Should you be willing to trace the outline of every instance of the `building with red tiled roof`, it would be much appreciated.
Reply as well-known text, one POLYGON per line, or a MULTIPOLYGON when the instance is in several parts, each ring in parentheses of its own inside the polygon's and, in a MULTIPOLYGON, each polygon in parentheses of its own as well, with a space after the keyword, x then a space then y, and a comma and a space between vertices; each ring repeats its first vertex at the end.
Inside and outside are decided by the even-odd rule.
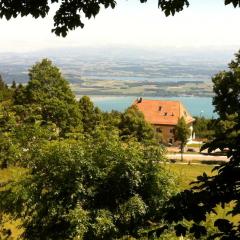
POLYGON ((167 144, 175 144, 174 130, 176 125, 177 125, 178 121, 183 116, 185 120, 192 132, 192 125, 195 120, 190 114, 180 101, 153 100, 145 99, 141 98, 134 101, 133 105, 137 106, 137 107, 144 115, 146 121, 153 125, 157 132, 161 132, 162 134, 163 142, 167 144))

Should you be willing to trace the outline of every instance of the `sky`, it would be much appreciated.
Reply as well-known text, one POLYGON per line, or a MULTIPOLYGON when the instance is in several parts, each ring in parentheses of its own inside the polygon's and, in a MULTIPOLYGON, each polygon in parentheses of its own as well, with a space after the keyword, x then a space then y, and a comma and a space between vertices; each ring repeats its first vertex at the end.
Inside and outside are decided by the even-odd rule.
POLYGON ((157 7, 157 0, 148 0, 147 3, 141 4, 139 0, 118 0, 117 6, 114 10, 110 9, 101 9, 100 13, 95 19, 89 20, 84 20, 85 25, 84 29, 79 28, 72 32, 65 38, 58 37, 51 33, 51 29, 53 26, 53 17, 55 5, 47 18, 43 19, 40 18, 36 20, 31 17, 19 18, 8 21, 4 19, 0 19, 0 52, 26 52, 53 48, 76 47, 83 47, 121 46, 147 48, 217 48, 240 48, 240 33, 239 29, 240 15, 240 8, 235 9, 231 6, 225 6, 223 0, 190 0, 190 7, 172 17, 166 18, 162 12, 157 7))

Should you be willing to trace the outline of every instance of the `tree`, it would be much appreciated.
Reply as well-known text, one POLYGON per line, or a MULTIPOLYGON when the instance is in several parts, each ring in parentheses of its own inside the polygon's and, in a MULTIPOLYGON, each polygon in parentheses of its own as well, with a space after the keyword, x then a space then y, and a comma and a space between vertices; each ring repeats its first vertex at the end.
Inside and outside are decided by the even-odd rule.
POLYGON ((15 81, 13 81, 11 87, 12 89, 16 89, 17 86, 15 81))
POLYGON ((8 88, 7 84, 4 81, 1 75, 0 76, 0 103, 4 101, 10 100, 12 97, 12 90, 8 88))
POLYGON ((68 132, 81 131, 82 129, 81 115, 74 95, 71 90, 67 81, 63 78, 59 69, 53 65, 51 61, 47 59, 43 59, 42 61, 35 64, 29 71, 30 80, 26 86, 26 87, 19 85, 15 91, 14 97, 14 104, 16 107, 17 113, 24 118, 34 118, 39 121, 39 117, 45 121, 54 123, 59 128, 61 136, 68 132))
POLYGON ((110 130, 117 129, 119 130, 119 125, 121 120, 122 114, 122 113, 115 110, 110 111, 112 112, 103 112, 102 115, 103 119, 103 123, 104 127, 110 130))
POLYGON ((68 140, 52 142, 40 149, 36 150, 25 176, 8 184, 3 191, 0 191, 0 208, 6 213, 10 213, 15 217, 21 219, 24 231, 22 239, 31 239, 119 239, 124 236, 141 237, 141 229, 148 228, 149 222, 153 222, 161 216, 164 204, 176 191, 173 176, 158 162, 163 160, 163 149, 158 147, 144 146, 137 142, 131 141, 126 148, 126 143, 121 142, 117 134, 112 133, 106 136, 102 135, 97 138, 87 138, 82 141, 68 140))
MULTIPOLYGON (((7 20, 21 16, 21 17, 30 15, 36 18, 42 17, 42 18, 46 17, 49 12, 51 6, 56 3, 60 3, 54 17, 54 27, 52 30, 56 35, 65 37, 69 30, 73 30, 78 27, 84 28, 84 24, 81 19, 84 17, 89 19, 96 16, 100 11, 101 7, 108 8, 115 8, 117 1, 115 0, 97 0, 99 1, 91 0, 73 0, 67 1, 53 0, 49 1, 45 0, 41 1, 32 0, 26 1, 28 2, 22 0, 18 1, 14 0, 2 0, 0 3, 0 18, 5 17, 7 20)), ((173 15, 177 12, 183 11, 184 7, 189 7, 189 0, 158 0, 158 7, 164 12, 166 16, 173 15)), ((240 6, 240 0, 224 0, 225 5, 231 4, 235 7, 240 6)), ((141 4, 147 2, 147 0, 140 0, 141 4)))
POLYGON ((229 65, 229 67, 230 71, 223 71, 217 74, 212 80, 214 84, 213 89, 215 95, 213 98, 213 103, 215 107, 215 111, 218 113, 221 120, 225 120, 226 119, 228 115, 236 114, 240 114, 239 102, 240 90, 240 82, 239 78, 240 74, 239 72, 240 58, 240 50, 236 55, 236 59, 232 61, 229 65))
POLYGON ((146 122, 143 113, 139 111, 137 107, 133 106, 129 108, 121 115, 121 119, 119 123, 120 135, 122 139, 135 138, 140 142, 156 140, 160 141, 159 137, 158 139, 153 128, 150 124, 146 122))
POLYGON ((83 96, 79 101, 79 107, 82 117, 83 129, 85 133, 90 133, 100 124, 102 119, 102 115, 100 109, 96 107, 95 108, 93 103, 88 96, 83 96))
POLYGON ((194 116, 195 121, 193 125, 193 130, 196 135, 197 138, 204 138, 208 140, 212 139, 214 135, 216 128, 216 119, 209 119, 204 117, 200 117, 194 116))
POLYGON ((14 89, 13 99, 13 103, 16 105, 22 105, 24 103, 25 99, 24 95, 25 93, 25 87, 21 84, 20 84, 15 88, 17 89, 14 89))
POLYGON ((181 161, 183 161, 183 157, 184 147, 185 147, 190 136, 190 129, 185 120, 184 117, 181 117, 178 121, 178 122, 175 128, 175 136, 176 140, 180 141, 181 157, 181 161))
POLYGON ((49 123, 41 120, 37 120, 31 115, 30 111, 28 121, 23 122, 19 121, 19 117, 14 110, 14 107, 8 103, 0 104, 0 168, 6 168, 10 165, 20 165, 27 166, 29 159, 31 159, 31 155, 36 149, 41 147, 41 144, 56 138, 58 137, 58 133, 57 128, 55 124, 49 123))
MULTIPOLYGON (((232 208, 228 210, 228 215, 236 216, 240 217, 240 165, 239 161, 240 157, 240 100, 239 96, 240 88, 240 52, 236 54, 236 59, 229 64, 229 71, 222 71, 213 78, 215 96, 213 102, 216 111, 219 115, 217 130, 213 140, 202 147, 202 149, 206 149, 210 152, 219 148, 226 151, 230 161, 220 166, 215 167, 216 175, 212 176, 208 176, 204 173, 203 175, 198 177, 198 181, 194 183, 193 187, 189 190, 182 192, 173 198, 169 203, 169 208, 165 217, 171 222, 177 222, 186 219, 193 222, 190 227, 182 224, 176 225, 176 230, 178 234, 185 235, 187 231, 192 232, 197 240, 202 236, 207 234, 207 229, 202 225, 206 220, 207 215, 216 213, 215 207, 219 205, 225 207, 227 203, 232 203, 232 208)), ((234 222, 228 219, 217 218, 214 224, 218 231, 214 234, 210 235, 209 239, 240 239, 240 222, 234 222)))
POLYGON ((12 105, 11 101, 2 101, 4 102, 0 102, 0 168, 7 168, 9 164, 14 162, 14 160, 18 155, 15 147, 13 143, 13 130, 15 126, 16 128, 16 120, 14 112, 12 110, 12 105))

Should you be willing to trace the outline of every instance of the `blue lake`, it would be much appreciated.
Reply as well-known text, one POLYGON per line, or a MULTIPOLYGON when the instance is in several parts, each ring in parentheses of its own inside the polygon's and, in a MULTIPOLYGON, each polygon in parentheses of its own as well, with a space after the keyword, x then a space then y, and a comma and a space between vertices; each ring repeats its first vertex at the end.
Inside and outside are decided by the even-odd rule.
MULTIPOLYGON (((190 113, 194 116, 203 116, 208 118, 217 117, 217 113, 214 113, 214 108, 212 104, 212 98, 208 97, 145 97, 143 98, 150 99, 156 99, 173 100, 177 100, 181 101, 190 113)), ((133 101, 138 97, 130 96, 132 97, 118 96, 91 96, 91 98, 95 105, 99 107, 102 111, 113 111, 111 110, 123 111, 132 105, 133 101)))

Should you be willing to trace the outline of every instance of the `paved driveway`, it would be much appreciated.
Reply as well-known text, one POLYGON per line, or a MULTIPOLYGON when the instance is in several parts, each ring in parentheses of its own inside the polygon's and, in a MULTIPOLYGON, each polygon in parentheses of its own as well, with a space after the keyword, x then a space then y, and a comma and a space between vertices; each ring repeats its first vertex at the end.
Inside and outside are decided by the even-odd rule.
MULTIPOLYGON (((223 161, 227 162, 228 160, 229 159, 225 156, 216 156, 200 154, 183 154, 183 160, 186 161, 204 161, 223 161)), ((169 159, 176 160, 181 160, 181 154, 177 153, 175 154, 167 154, 167 158, 169 159)))

